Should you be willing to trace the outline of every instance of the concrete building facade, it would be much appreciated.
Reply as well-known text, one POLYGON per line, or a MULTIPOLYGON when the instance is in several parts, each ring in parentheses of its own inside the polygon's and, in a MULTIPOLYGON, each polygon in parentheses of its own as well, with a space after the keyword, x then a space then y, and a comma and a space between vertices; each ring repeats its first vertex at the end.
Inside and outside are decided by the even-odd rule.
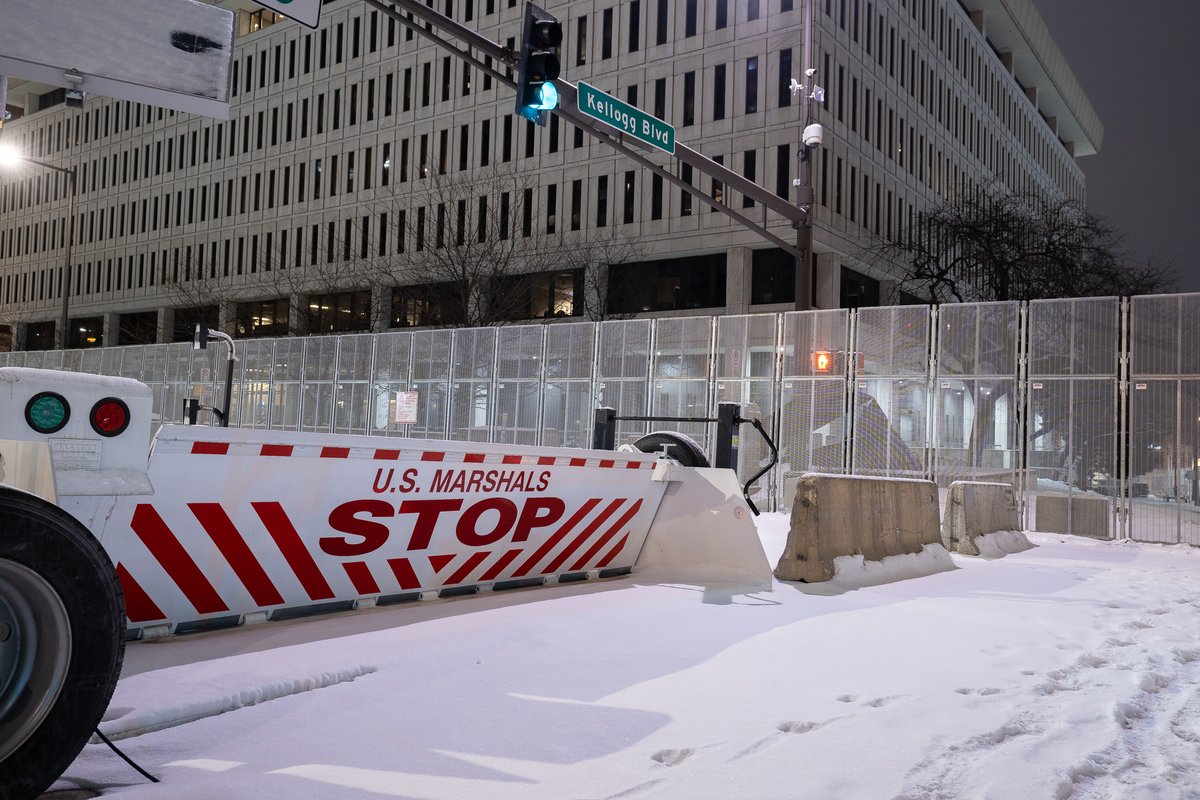
MULTIPOLYGON (((484 290, 507 298, 499 319, 778 311, 795 306, 794 263, 780 249, 555 116, 543 129, 513 115, 513 92, 358 0, 326 1, 319 30, 310 30, 239 0, 224 0, 239 11, 230 119, 223 122, 92 96, 82 110, 66 107, 51 87, 15 82, 8 101, 15 117, 0 135, 31 157, 77 170, 69 346, 176 341, 200 318, 242 337, 479 322, 447 308, 484 290), (494 253, 488 287, 434 277, 442 253, 499 240, 471 253, 494 253)), ((780 196, 796 198, 802 103, 789 87, 811 65, 823 94, 811 112, 825 130, 823 146, 812 154, 814 305, 823 309, 903 301, 897 274, 869 254, 880 242, 899 235, 922 206, 995 181, 1015 190, 1038 188, 1083 200, 1084 178, 1075 160, 1100 149, 1102 125, 1029 0, 570 0, 544 4, 563 23, 562 78, 586 81, 674 125, 678 139, 780 196), (803 54, 805 2, 812 2, 814 58, 803 54)), ((11 325, 17 348, 50 347, 58 317, 65 241, 66 179, 31 165, 0 177, 0 321, 11 325)), ((443 12, 510 48, 518 44, 524 6, 516 0, 431 0, 443 12)), ((788 242, 797 236, 789 221, 661 153, 650 158, 788 242)))

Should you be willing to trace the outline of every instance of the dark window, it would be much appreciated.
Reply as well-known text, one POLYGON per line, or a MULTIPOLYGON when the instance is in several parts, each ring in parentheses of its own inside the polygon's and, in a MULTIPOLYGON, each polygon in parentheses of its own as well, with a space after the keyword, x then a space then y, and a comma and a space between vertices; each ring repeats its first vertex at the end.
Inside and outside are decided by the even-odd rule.
POLYGON ((585 65, 587 61, 587 15, 578 18, 577 23, 576 52, 575 65, 580 66, 585 65))
MULTIPOLYGON (((744 166, 743 174, 745 178, 751 182, 756 182, 757 151, 753 150, 743 152, 744 166)), ((742 208, 754 207, 755 201, 749 195, 743 195, 742 208)))
POLYGON ((752 21, 758 19, 760 14, 760 5, 759 0, 747 0, 747 20, 752 21))
POLYGON ((840 293, 840 308, 853 308, 879 306, 880 288, 879 281, 842 265, 841 270, 840 293))
POLYGON ((684 76, 683 120, 683 126, 689 126, 695 124, 695 72, 687 72, 684 76))
POLYGON ((714 68, 714 85, 713 120, 721 120, 725 118, 726 114, 726 65, 720 64, 714 68))
POLYGON ((285 297, 272 300, 267 300, 237 304, 236 334, 238 338, 286 336, 288 332, 289 308, 289 299, 285 297))
POLYGON ((602 40, 601 44, 602 50, 601 58, 606 59, 612 57, 613 27, 613 8, 608 8, 603 11, 602 18, 602 40))
POLYGON ((309 295, 307 313, 308 333, 317 334, 337 332, 370 330, 370 291, 361 291, 316 295, 309 295))
POLYGON ((635 188, 635 173, 632 171, 626 171, 624 175, 623 220, 623 224, 630 224, 634 222, 636 193, 635 188))
POLYGON ((722 253, 711 255, 610 265, 608 274, 607 303, 609 313, 629 313, 721 307, 725 305, 726 285, 726 255, 722 253))
MULTIPOLYGON (((189 342, 193 341, 196 324, 201 322, 213 329, 219 329, 219 307, 215 305, 197 307, 179 308, 175 310, 172 342, 189 342)), ((164 263, 164 273, 167 267, 164 263)))
POLYGON ((656 45, 666 44, 668 27, 669 15, 668 0, 658 0, 657 7, 656 32, 656 45))
POLYGON ((598 180, 597 189, 596 227, 605 227, 607 223, 608 197, 608 176, 599 176, 598 180))
POLYGON ((582 312, 582 303, 584 280, 584 268, 570 270, 525 274, 498 278, 493 291, 498 298, 504 298, 504 307, 499 310, 504 319, 517 320, 579 316, 582 312))
POLYGON ((685 11, 685 37, 691 37, 696 35, 697 29, 697 0, 686 0, 685 11))
POLYGON ((392 310, 391 327, 407 327, 453 325, 463 324, 463 303, 465 292, 461 284, 450 282, 394 287, 392 294, 392 310))
POLYGON ((666 86, 666 82, 665 78, 660 78, 655 80, 654 87, 654 108, 653 115, 661 119, 665 118, 666 86))
POLYGON ((790 106, 792 97, 790 85, 792 78, 792 53, 791 48, 781 51, 780 56, 779 91, 778 95, 779 107, 785 107, 790 106))
POLYGON ((630 5, 629 34, 628 48, 630 53, 638 51, 640 44, 640 0, 631 0, 630 5))
POLYGON ((749 57, 746 63, 746 82, 745 105, 745 113, 749 114, 757 112, 758 93, 758 57, 749 57))
POLYGON ((777 248, 752 251, 751 304, 791 303, 795 302, 795 259, 783 250, 777 248))
POLYGON ((157 339, 157 312, 153 311, 120 314, 117 338, 117 345, 123 345, 154 344, 157 339))
POLYGON ((714 27, 718 30, 727 27, 728 21, 728 0, 716 0, 715 7, 715 23, 714 27))

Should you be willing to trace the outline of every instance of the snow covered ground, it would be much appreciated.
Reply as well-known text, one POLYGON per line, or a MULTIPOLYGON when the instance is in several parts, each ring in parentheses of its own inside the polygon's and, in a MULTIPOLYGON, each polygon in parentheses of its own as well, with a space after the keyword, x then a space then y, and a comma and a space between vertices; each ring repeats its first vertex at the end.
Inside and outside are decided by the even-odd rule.
MULTIPOLYGON (((871 571, 849 562, 838 585, 775 584, 770 591, 748 592, 734 585, 700 585, 664 573, 387 608, 130 645, 123 676, 102 729, 163 782, 149 785, 102 745, 89 745, 55 788, 90 787, 123 799, 302 798, 551 798, 912 798, 1200 798, 1200 549, 1028 534, 1037 547, 997 559, 923 554, 871 571)), ((766 514, 758 526, 772 564, 783 549, 787 518, 766 514)))

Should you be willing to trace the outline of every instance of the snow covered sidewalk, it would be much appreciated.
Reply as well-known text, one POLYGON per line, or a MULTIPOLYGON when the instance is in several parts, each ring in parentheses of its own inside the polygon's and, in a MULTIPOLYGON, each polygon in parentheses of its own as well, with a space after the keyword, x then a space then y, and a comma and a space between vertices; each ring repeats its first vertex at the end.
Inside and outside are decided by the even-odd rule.
MULTIPOLYGON (((865 586, 775 584, 772 591, 745 593, 736 586, 695 583, 655 574, 359 612, 130 645, 125 673, 102 729, 163 783, 147 784, 101 745, 89 745, 56 787, 91 787, 124 798, 530 798, 1014 798, 1200 798, 1200 550, 1030 533, 1036 548, 997 560, 952 556, 937 573, 899 581, 899 561, 891 573, 858 577, 893 581, 865 586)), ((787 518, 765 514, 758 526, 773 564, 783 546, 787 518)))

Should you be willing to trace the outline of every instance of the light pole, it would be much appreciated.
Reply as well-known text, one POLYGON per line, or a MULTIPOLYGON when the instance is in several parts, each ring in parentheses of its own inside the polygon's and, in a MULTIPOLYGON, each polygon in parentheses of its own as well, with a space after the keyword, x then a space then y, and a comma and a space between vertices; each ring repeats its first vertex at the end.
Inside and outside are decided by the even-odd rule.
POLYGON ((0 144, 0 167, 12 167, 27 163, 65 174, 68 179, 65 261, 61 271, 60 289, 62 297, 61 316, 56 335, 56 342, 60 350, 68 347, 69 302, 71 271, 71 257, 73 241, 74 219, 73 208, 76 191, 76 167, 62 167, 23 156, 13 146, 0 144))

